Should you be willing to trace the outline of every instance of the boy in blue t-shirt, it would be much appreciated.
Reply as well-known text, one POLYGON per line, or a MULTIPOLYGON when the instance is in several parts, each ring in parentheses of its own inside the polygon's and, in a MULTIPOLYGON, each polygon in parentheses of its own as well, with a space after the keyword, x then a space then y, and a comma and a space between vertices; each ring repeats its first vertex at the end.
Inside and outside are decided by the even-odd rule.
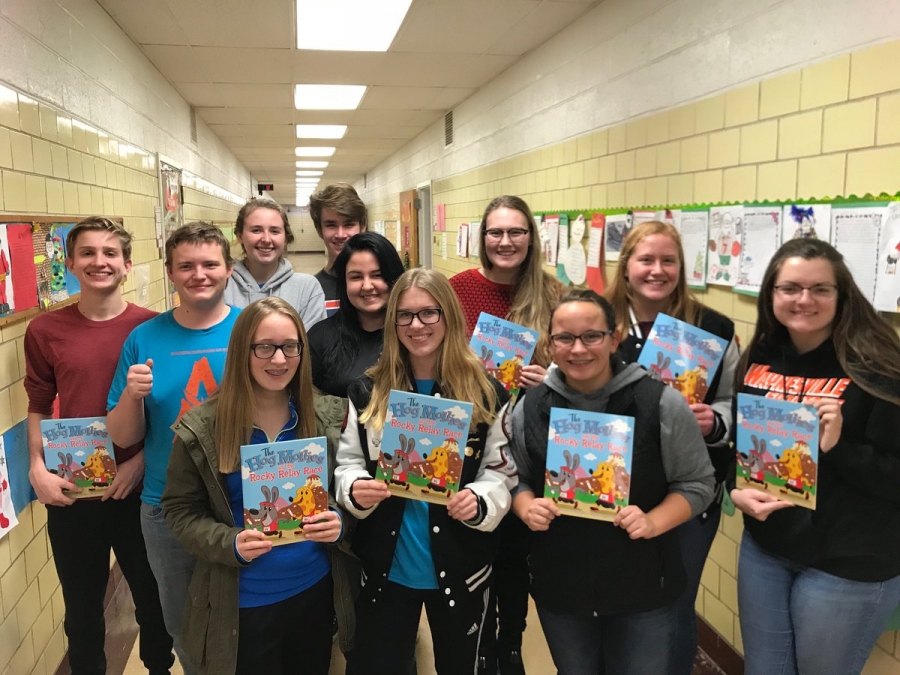
POLYGON ((203 222, 193 222, 175 230, 168 238, 165 248, 167 277, 173 282, 180 299, 179 306, 137 327, 129 336, 124 344, 107 402, 109 434, 116 444, 127 446, 144 439, 145 471, 141 513, 141 526, 151 566, 160 584, 160 596, 166 625, 186 675, 196 673, 198 668, 187 659, 180 640, 183 611, 195 560, 173 536, 165 521, 160 504, 174 434, 170 428, 183 413, 208 399, 215 391, 224 371, 227 347, 234 322, 240 310, 224 304, 224 291, 233 267, 228 241, 216 226, 203 222))

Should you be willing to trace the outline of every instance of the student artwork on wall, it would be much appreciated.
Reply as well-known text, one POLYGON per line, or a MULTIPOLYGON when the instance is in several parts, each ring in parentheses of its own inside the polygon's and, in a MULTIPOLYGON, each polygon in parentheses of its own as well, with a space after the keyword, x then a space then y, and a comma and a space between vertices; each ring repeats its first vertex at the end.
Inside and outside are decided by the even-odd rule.
POLYGON ((565 272, 570 282, 575 285, 582 285, 586 279, 586 266, 587 262, 584 247, 582 243, 585 231, 585 220, 583 215, 579 215, 571 224, 570 234, 571 244, 567 253, 565 263, 565 272))
POLYGON ((562 214, 558 216, 559 222, 559 234, 558 253, 556 271, 556 278, 565 285, 570 285, 570 280, 566 272, 565 267, 569 250, 571 245, 570 242, 569 220, 567 214, 562 214))
POLYGON ((7 313, 18 312, 38 306, 37 278, 33 247, 32 224, 4 224, 2 235, 4 252, 8 253, 7 278, 0 280, 0 298, 5 296, 5 300, 0 299, 0 303, 7 313))
POLYGON ((726 207, 714 207, 709 210, 709 239, 708 244, 710 255, 707 270, 706 280, 708 284, 728 286, 734 287, 737 279, 739 258, 741 251, 743 216, 743 206, 728 206, 726 207))
POLYGON ((874 305, 877 310, 893 312, 900 312, 900 270, 898 270, 898 260, 900 260, 900 202, 893 202, 888 205, 884 219, 882 223, 879 245, 879 252, 876 270, 876 279, 874 305))
POLYGON ((548 241, 548 245, 546 259, 548 265, 557 266, 559 238, 559 217, 555 215, 548 215, 543 217, 543 223, 546 230, 548 241))
POLYGON ((882 222, 886 213, 886 205, 881 203, 852 207, 848 205, 838 206, 832 209, 832 244, 842 253, 845 262, 858 286, 867 299, 874 304, 879 252, 879 241, 882 222))
MULTIPOLYGON (((73 223, 54 223, 52 227, 52 232, 54 237, 59 239, 62 244, 64 259, 70 255, 67 246, 67 238, 69 233, 75 224, 73 223)), ((65 285, 67 296, 71 296, 81 291, 80 286, 80 282, 76 276, 70 272, 66 266, 65 271, 65 285)))
POLYGON ((787 204, 783 206, 782 243, 796 238, 820 240, 831 243, 831 204, 787 204))
POLYGON ((709 249, 708 245, 709 237, 709 211, 705 210, 686 210, 677 212, 677 218, 673 219, 677 223, 676 227, 679 231, 681 237, 684 254, 684 269, 685 279, 688 287, 696 289, 706 289, 706 274, 709 249))
POLYGON ((781 208, 773 206, 749 207, 744 208, 738 278, 735 285, 735 290, 751 293, 758 293, 766 267, 781 243, 781 208))
POLYGON ((468 246, 469 242, 468 231, 468 224, 463 223, 459 225, 457 237, 457 256, 464 258, 468 257, 468 246))
POLYGON ((0 540, 13 528, 18 524, 16 510, 13 503, 11 485, 8 467, 6 459, 6 452, 4 439, 0 436, 0 540))
POLYGON ((591 224, 588 245, 586 278, 589 287, 599 294, 603 294, 605 286, 601 266, 605 224, 605 215, 601 213, 594 213, 591 217, 591 224))
POLYGON ((606 217, 606 238, 605 245, 607 262, 618 262, 623 242, 631 228, 631 220, 629 214, 619 214, 606 217))
POLYGON ((469 251, 468 253, 470 257, 478 258, 480 254, 481 232, 481 221, 477 221, 469 223, 469 251))

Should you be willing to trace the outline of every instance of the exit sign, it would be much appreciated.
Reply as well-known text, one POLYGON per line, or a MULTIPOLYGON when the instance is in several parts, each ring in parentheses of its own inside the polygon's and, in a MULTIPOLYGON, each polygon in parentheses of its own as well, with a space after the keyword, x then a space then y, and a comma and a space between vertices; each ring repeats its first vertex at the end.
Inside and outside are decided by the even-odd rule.
POLYGON ((262 192, 263 191, 268 191, 270 192, 274 190, 274 185, 271 183, 258 183, 258 191, 262 192))

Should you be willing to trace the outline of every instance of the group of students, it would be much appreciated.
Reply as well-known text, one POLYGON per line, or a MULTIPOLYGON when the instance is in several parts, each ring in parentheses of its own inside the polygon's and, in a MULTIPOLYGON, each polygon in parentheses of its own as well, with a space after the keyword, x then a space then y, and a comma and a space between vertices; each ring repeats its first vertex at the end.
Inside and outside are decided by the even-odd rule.
POLYGON ((686 289, 680 236, 671 225, 655 221, 639 225, 627 235, 608 296, 566 288, 543 270, 537 225, 525 201, 508 195, 491 201, 481 221, 480 267, 448 279, 429 269, 406 270, 389 241, 365 230, 365 207, 344 188, 331 186, 311 200, 311 213, 329 254, 327 294, 281 269, 290 224, 274 203, 250 202, 235 227, 246 258, 233 264, 225 238, 211 225, 196 223, 179 228, 166 241, 166 269, 182 304, 159 316, 124 302, 118 288, 130 268, 130 235, 103 217, 86 219, 69 233, 67 266, 83 282, 80 302, 32 320, 25 338, 32 484, 48 511, 48 528, 66 603, 66 627, 73 673, 104 673, 101 604, 111 545, 134 592, 143 663, 152 674, 169 672, 173 642, 186 673, 328 672, 334 616, 348 674, 414 673, 416 636, 423 605, 429 618, 437 673, 522 673, 521 644, 530 592, 556 668, 560 674, 690 673, 697 645, 694 598, 727 498, 745 514, 737 583, 747 673, 859 673, 900 597, 900 414, 900 340, 861 294, 837 250, 813 239, 787 242, 771 260, 760 290, 756 331, 741 357, 732 320, 699 303, 686 289), (611 523, 564 517, 543 489, 550 407, 630 415, 636 419, 630 502, 611 523), (445 507, 396 497, 375 477, 390 390, 404 390, 473 403, 459 490, 445 507), (791 507, 767 491, 734 489, 733 400, 737 391, 802 401, 819 409, 821 454, 816 511, 791 507), (262 532, 244 530, 238 447, 244 444, 325 435, 332 479, 328 513, 304 520, 304 543, 275 548, 262 532), (39 427, 59 393, 61 418, 107 414, 120 472, 102 502, 71 501, 61 491, 72 486, 44 469, 39 427), (692 405, 635 363, 651 326, 660 312, 688 322, 726 339, 729 347, 702 403, 692 405), (541 331, 533 362, 521 370, 521 396, 513 404, 467 345, 481 310, 541 331), (73 537, 95 519, 93 565, 88 585, 83 544, 74 560, 73 537), (291 297, 278 297, 275 271, 292 284, 291 297), (839 382, 825 398, 819 380, 839 382), (327 296, 337 311, 322 321, 327 296))

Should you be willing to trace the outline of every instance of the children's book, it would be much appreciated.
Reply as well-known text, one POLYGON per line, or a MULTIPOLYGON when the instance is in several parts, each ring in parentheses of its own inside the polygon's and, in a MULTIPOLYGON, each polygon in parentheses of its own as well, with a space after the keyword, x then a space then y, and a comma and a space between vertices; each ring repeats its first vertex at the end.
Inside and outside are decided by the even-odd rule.
POLYGON ((272 539, 273 546, 305 540, 302 519, 328 510, 327 442, 325 437, 311 438, 241 446, 241 474, 244 511, 244 529, 257 529, 272 539))
POLYGON ((472 403, 400 391, 392 390, 390 394, 375 479, 385 481, 393 495, 445 505, 458 490, 464 458, 472 450, 466 446, 473 408, 472 403))
POLYGON ((81 488, 81 492, 63 491, 68 497, 76 499, 101 497, 112 484, 117 474, 113 444, 108 435, 105 416, 84 418, 52 419, 41 420, 40 425, 46 465, 49 471, 62 477, 81 488))
POLYGON ((510 395, 511 403, 519 394, 518 380, 523 367, 529 365, 540 335, 537 331, 482 312, 477 320, 470 345, 484 365, 488 373, 502 384, 510 395))
POLYGON ((552 407, 550 415, 544 490, 544 497, 554 501, 562 514, 608 521, 612 521, 620 509, 628 505, 630 488, 634 425, 634 417, 552 407))
POLYGON ((753 488, 766 491, 783 500, 805 508, 815 509, 816 503, 819 438, 819 423, 817 411, 813 406, 795 402, 784 401, 740 393, 737 398, 737 430, 736 439, 737 461, 737 489, 753 488))
POLYGON ((681 392, 689 404, 702 403, 707 393, 709 384, 713 379, 728 346, 727 341, 711 333, 664 314, 660 313, 653 325, 637 362, 646 368, 653 376, 681 392))

